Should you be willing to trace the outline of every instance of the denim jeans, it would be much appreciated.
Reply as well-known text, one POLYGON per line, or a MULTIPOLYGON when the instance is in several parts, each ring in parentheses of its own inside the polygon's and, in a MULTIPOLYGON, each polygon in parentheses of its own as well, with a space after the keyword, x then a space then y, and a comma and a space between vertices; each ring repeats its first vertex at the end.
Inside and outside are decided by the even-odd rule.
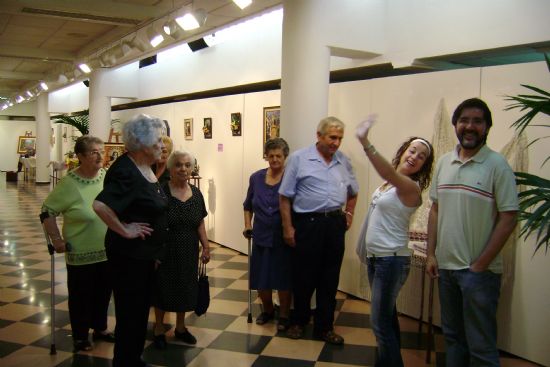
POLYGON ((377 340, 378 350, 377 360, 375 366, 386 367, 403 366, 403 363, 400 351, 400 331, 396 307, 396 300, 399 292, 406 280, 410 270, 410 256, 387 256, 383 257, 368 257, 368 276, 372 294, 371 303, 371 322, 373 330, 377 340))
POLYGON ((476 273, 468 269, 456 270, 447 270, 439 269, 439 291, 442 327, 445 338, 446 350, 446 367, 500 366, 498 350, 496 344, 497 336, 496 313, 500 289, 501 275, 488 271, 476 273))

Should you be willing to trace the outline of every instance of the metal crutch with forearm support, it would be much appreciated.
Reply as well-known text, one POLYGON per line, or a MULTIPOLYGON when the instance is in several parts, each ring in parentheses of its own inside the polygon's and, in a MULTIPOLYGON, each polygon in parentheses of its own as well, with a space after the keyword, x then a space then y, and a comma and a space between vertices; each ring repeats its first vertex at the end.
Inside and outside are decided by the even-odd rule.
MULTIPOLYGON (((47 232, 44 224, 44 220, 49 217, 49 212, 43 212, 39 215, 42 226, 46 240, 48 251, 50 255, 51 265, 51 311, 50 326, 51 324, 50 332, 51 338, 50 355, 56 355, 55 336, 55 248, 52 243, 50 237, 47 232)), ((70 251, 70 244, 66 242, 66 251, 70 251)))
POLYGON ((247 258, 248 270, 248 312, 247 323, 252 323, 252 315, 251 310, 252 306, 251 283, 250 278, 251 280, 250 267, 251 245, 252 233, 252 229, 251 231, 250 229, 245 231, 245 237, 247 238, 248 244, 248 254, 247 258))

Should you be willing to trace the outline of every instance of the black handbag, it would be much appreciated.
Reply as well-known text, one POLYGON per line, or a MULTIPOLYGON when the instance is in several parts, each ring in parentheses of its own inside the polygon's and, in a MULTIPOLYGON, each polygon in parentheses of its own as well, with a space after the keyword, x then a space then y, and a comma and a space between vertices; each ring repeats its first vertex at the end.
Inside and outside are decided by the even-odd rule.
POLYGON ((194 313, 198 316, 205 314, 209 306, 210 301, 209 284, 208 276, 206 274, 206 265, 199 261, 198 284, 197 301, 194 313))

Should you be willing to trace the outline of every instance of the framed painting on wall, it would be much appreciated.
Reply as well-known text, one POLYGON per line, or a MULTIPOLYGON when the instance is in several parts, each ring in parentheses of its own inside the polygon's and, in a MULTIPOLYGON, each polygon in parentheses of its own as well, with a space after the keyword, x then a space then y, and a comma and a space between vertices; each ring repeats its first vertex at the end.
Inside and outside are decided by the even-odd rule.
POLYGON ((33 155, 36 150, 36 137, 30 136, 19 136, 18 141, 18 148, 17 153, 21 154, 30 153, 33 155))
POLYGON ((263 143, 262 148, 265 144, 269 139, 275 138, 280 136, 280 106, 274 106, 270 107, 263 107, 263 143))
POLYGON ((105 169, 109 168, 114 162, 117 158, 121 156, 124 152, 125 151, 124 144, 118 143, 105 143, 104 146, 105 153, 104 154, 103 161, 103 165, 105 169))
POLYGON ((212 118, 208 117, 209 118, 204 118, 204 123, 203 128, 204 138, 207 139, 212 139, 212 118))
POLYGON ((185 140, 193 140, 193 119, 191 118, 187 118, 189 119, 184 119, 184 134, 185 140))
POLYGON ((242 126, 241 113, 231 113, 231 122, 230 127, 232 132, 232 136, 241 136, 242 132, 242 126))

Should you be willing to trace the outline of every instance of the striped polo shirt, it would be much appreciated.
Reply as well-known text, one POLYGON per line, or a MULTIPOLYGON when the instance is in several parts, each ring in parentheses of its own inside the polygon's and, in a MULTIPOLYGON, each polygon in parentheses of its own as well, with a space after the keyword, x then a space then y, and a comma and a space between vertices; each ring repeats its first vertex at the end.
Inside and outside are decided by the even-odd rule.
MULTIPOLYGON (((458 155, 459 147, 441 157, 437 164, 430 191, 430 199, 438 204, 438 225, 436 255, 440 269, 455 270, 468 268, 477 258, 485 247, 491 235, 498 212, 513 211, 518 211, 518 199, 514 173, 504 157, 484 145, 476 154, 465 162, 461 162, 458 155)), ((502 273, 502 261, 500 253, 489 266, 489 270, 498 273, 502 273)))

